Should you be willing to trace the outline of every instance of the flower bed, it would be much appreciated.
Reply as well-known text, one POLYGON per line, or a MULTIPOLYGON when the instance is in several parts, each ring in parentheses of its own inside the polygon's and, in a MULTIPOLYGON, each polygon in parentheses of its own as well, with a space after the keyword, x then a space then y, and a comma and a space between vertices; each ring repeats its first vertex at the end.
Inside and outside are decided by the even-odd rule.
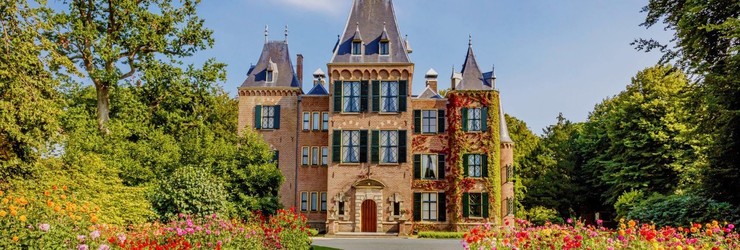
POLYGON ((587 226, 580 222, 572 222, 562 225, 548 223, 543 226, 532 226, 529 222, 518 220, 516 229, 509 229, 487 225, 475 228, 465 234, 461 244, 466 249, 608 249, 709 249, 740 249, 740 237, 734 229, 734 225, 715 221, 703 225, 697 223, 684 227, 665 227, 659 228, 651 224, 641 224, 635 221, 621 221, 618 230, 608 229, 601 226, 587 226))
POLYGON ((0 190, 0 249, 76 249, 81 250, 96 249, 100 250, 117 249, 308 249, 311 243, 306 225, 306 218, 293 210, 279 210, 276 215, 267 217, 257 214, 248 220, 224 219, 214 215, 196 218, 185 215, 181 215, 173 221, 168 223, 153 222, 125 227, 101 224, 97 224, 97 213, 100 209, 89 204, 76 204, 65 187, 55 188, 41 195, 29 197, 21 193, 15 194, 6 194, 0 190))

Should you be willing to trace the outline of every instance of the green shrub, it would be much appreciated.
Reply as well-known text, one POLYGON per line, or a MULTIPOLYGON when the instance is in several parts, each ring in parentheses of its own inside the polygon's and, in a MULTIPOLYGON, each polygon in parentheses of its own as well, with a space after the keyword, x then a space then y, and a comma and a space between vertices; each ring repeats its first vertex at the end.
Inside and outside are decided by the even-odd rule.
POLYGON ((617 214, 617 218, 623 218, 627 216, 629 212, 633 210, 637 206, 639 205, 640 201, 644 200, 645 197, 642 191, 638 190, 634 190, 632 191, 626 192, 619 196, 614 206, 615 210, 617 214))
POLYGON ((174 171, 171 176, 160 182, 159 188, 155 189, 152 198, 152 204, 162 220, 168 220, 179 214, 189 214, 201 216, 213 214, 229 215, 231 213, 229 208, 228 195, 221 181, 207 169, 194 167, 183 167, 174 171))
POLYGON ((547 222, 562 224, 564 220, 558 216, 558 212, 554 209, 546 208, 541 206, 537 206, 529 209, 526 213, 528 221, 535 225, 543 225, 547 222))
POLYGON ((312 236, 317 236, 319 233, 320 232, 316 229, 310 228, 308 230, 309 235, 312 236))
POLYGON ((418 237, 421 238, 446 239, 458 239, 463 238, 464 232, 447 232, 427 231, 422 231, 418 233, 418 237))
POLYGON ((729 203, 723 202, 718 202, 714 200, 700 196, 687 194, 688 195, 674 195, 666 196, 656 195, 644 200, 630 212, 628 214, 627 218, 638 220, 642 222, 651 222, 659 226, 683 226, 698 222, 709 222, 713 220, 723 221, 727 221, 735 224, 740 223, 740 211, 729 203))

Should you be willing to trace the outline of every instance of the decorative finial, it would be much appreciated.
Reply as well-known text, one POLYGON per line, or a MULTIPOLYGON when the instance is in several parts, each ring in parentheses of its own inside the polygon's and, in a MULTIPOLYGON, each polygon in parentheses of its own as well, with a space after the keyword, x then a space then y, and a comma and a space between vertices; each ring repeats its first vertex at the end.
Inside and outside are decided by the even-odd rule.
POLYGON ((492 78, 495 79, 496 79, 495 68, 495 64, 493 64, 492 67, 492 78))
POLYGON ((473 35, 469 34, 469 47, 473 46, 472 45, 472 36, 473 35))
POLYGON ((384 20, 383 25, 383 30, 386 30, 386 23, 384 20))
POLYGON ((268 29, 269 29, 268 25, 265 25, 264 35, 265 37, 265 43, 269 42, 268 41, 268 33, 269 35, 268 29))
POLYGON ((288 41, 288 27, 287 25, 285 26, 284 35, 285 37, 284 42, 287 43, 288 41))

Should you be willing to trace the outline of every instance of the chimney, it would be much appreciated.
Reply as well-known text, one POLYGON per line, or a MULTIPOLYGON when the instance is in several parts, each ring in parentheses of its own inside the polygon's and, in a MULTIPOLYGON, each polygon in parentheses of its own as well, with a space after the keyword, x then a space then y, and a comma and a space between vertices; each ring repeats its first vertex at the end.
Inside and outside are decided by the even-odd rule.
POLYGON ((301 54, 297 54, 297 59, 296 72, 298 80, 298 81, 301 85, 303 82, 303 55, 301 54))
POLYGON ((313 86, 317 86, 315 85, 320 84, 324 85, 325 83, 325 79, 326 77, 324 72, 319 68, 313 74, 314 79, 313 82, 313 86))
POLYGON ((435 92, 437 92, 437 88, 438 82, 437 80, 438 74, 435 70, 430 68, 425 75, 426 85, 427 86, 432 90, 435 92))

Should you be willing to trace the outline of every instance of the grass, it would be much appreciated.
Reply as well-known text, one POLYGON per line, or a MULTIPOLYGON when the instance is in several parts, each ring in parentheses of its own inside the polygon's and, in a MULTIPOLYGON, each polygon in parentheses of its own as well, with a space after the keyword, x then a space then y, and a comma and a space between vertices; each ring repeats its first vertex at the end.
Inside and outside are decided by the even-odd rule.
POLYGON ((329 247, 314 245, 312 245, 311 248, 313 250, 341 250, 341 249, 329 247))
POLYGON ((463 238, 464 232, 446 232, 426 231, 422 231, 418 233, 418 237, 421 238, 446 239, 459 239, 463 238))

